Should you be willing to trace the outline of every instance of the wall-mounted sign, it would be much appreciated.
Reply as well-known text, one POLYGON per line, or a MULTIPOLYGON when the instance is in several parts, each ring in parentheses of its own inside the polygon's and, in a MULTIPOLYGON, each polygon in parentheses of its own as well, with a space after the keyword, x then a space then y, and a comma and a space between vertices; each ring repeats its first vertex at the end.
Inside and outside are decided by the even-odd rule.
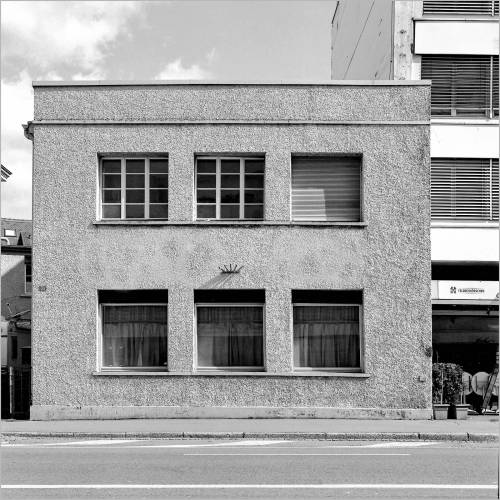
POLYGON ((437 280, 437 290, 435 285, 432 286, 433 298, 448 300, 498 300, 499 296, 499 281, 451 281, 437 280), (437 296, 435 295, 437 291, 437 296))

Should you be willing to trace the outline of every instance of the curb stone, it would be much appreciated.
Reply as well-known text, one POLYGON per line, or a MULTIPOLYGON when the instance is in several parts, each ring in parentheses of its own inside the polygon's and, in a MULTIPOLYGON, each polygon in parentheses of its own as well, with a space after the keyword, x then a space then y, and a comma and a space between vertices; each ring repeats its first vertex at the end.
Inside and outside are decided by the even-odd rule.
POLYGON ((342 441, 356 440, 371 441, 379 441, 383 440, 402 441, 414 440, 443 441, 498 442, 499 438, 498 434, 478 433, 419 433, 377 432, 372 433, 366 432, 360 433, 292 432, 173 432, 52 432, 20 431, 5 431, 0 434, 2 438, 12 437, 39 438, 97 438, 120 439, 127 438, 148 439, 261 439, 304 440, 319 440, 342 441))

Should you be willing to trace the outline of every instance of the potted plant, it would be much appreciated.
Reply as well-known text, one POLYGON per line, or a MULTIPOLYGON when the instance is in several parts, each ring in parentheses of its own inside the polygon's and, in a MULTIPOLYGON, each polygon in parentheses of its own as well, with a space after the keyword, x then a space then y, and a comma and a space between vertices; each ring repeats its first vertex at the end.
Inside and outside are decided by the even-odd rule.
POLYGON ((444 386, 444 363, 434 363, 432 367, 432 389, 433 411, 434 420, 448 419, 448 414, 449 404, 444 402, 444 396, 443 392, 444 386))
POLYGON ((433 363, 433 393, 434 411, 435 419, 444 419, 448 418, 455 419, 466 419, 469 406, 466 404, 462 404, 463 396, 463 385, 462 378, 463 370, 459 365, 451 363, 433 363))

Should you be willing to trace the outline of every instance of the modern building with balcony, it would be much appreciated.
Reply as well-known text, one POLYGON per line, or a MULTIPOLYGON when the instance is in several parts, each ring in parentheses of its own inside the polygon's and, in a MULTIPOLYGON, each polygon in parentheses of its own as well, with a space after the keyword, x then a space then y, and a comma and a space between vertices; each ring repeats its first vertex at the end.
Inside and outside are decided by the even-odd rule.
POLYGON ((166 417, 316 417, 431 418, 431 315, 429 119, 430 86, 422 81, 275 83, 155 82, 34 82, 35 119, 25 126, 25 136, 33 141, 33 398, 31 419, 166 417))
POLYGON ((434 360, 459 363, 471 378, 466 400, 476 407, 480 406, 488 378, 494 369, 498 350, 499 210, 499 98, 499 60, 498 1, 368 1, 351 0, 338 2, 332 22, 331 79, 358 79, 431 80, 431 221, 433 333, 434 360))

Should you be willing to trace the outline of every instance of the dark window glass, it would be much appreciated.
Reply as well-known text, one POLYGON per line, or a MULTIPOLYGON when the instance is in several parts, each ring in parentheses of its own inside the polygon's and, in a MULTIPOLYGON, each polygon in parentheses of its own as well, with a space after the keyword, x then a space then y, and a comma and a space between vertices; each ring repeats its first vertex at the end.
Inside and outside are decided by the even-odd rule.
POLYGON ((105 218, 120 218, 121 216, 121 205, 103 205, 102 210, 102 217, 105 218))
POLYGON ((245 203, 263 203, 263 197, 264 193, 263 190, 245 190, 245 203))
POLYGON ((238 160, 221 160, 221 173, 223 174, 236 173, 240 174, 240 161, 238 160))
POLYGON ((216 186, 216 176, 214 175, 198 175, 197 178, 197 187, 200 188, 215 188, 216 186))
POLYGON ((240 195, 239 190, 221 190, 220 199, 221 203, 225 204, 228 203, 239 203, 239 201, 240 195))
POLYGON ((126 178, 126 187, 129 188, 144 188, 145 182, 144 175, 137 175, 133 174, 135 175, 127 175, 126 178))
POLYGON ((245 218, 250 219, 262 219, 264 214, 263 213, 263 205, 245 205, 244 212, 245 218))
POLYGON ((216 201, 216 191, 214 190, 198 190, 197 193, 197 202, 200 203, 215 203, 216 201))
POLYGON ((151 189, 150 192, 150 203, 168 203, 168 190, 164 189, 151 189))
POLYGON ((108 203, 120 203, 121 199, 121 191, 119 190, 103 190, 103 202, 108 203))
POLYGON ((168 218, 168 205, 163 205, 160 204, 156 205, 150 205, 149 212, 150 210, 150 218, 157 218, 164 219, 168 218))
POLYGON ((164 159, 150 159, 150 173, 154 174, 155 173, 168 173, 168 160, 164 159))
POLYGON ((145 196, 144 191, 145 190, 127 190, 126 193, 126 202, 129 203, 144 203, 145 196))
POLYGON ((126 218, 144 218, 144 205, 126 205, 126 218))
POLYGON ((156 174, 154 175, 150 175, 150 188, 167 188, 168 186, 168 175, 164 175, 156 174))
POLYGON ((263 188, 264 186, 264 181, 263 176, 259 175, 245 175, 245 188, 263 188))
POLYGON ((135 159, 131 160, 126 160, 126 173, 128 174, 133 173, 137 173, 144 174, 145 170, 145 161, 141 159, 135 159))
POLYGON ((239 188, 239 182, 240 178, 239 175, 221 175, 221 188, 239 188))
POLYGON ((115 173, 120 174, 121 172, 121 161, 119 160, 103 160, 102 163, 102 170, 104 174, 109 173, 115 173))
POLYGON ((238 219, 239 217, 239 213, 240 209, 239 205, 221 205, 220 210, 220 215, 222 219, 238 219))
POLYGON ((264 160, 259 159, 253 160, 245 160, 245 173, 263 173, 264 171, 264 160))
POLYGON ((216 206, 214 205, 198 205, 197 210, 197 217, 201 219, 209 218, 212 219, 216 217, 216 206))
POLYGON ((208 159, 207 160, 199 159, 197 162, 197 172, 200 173, 214 173, 215 175, 216 169, 216 160, 208 159))
POLYGON ((119 175, 104 175, 103 183, 103 187, 106 188, 120 188, 121 186, 121 176, 119 175))

